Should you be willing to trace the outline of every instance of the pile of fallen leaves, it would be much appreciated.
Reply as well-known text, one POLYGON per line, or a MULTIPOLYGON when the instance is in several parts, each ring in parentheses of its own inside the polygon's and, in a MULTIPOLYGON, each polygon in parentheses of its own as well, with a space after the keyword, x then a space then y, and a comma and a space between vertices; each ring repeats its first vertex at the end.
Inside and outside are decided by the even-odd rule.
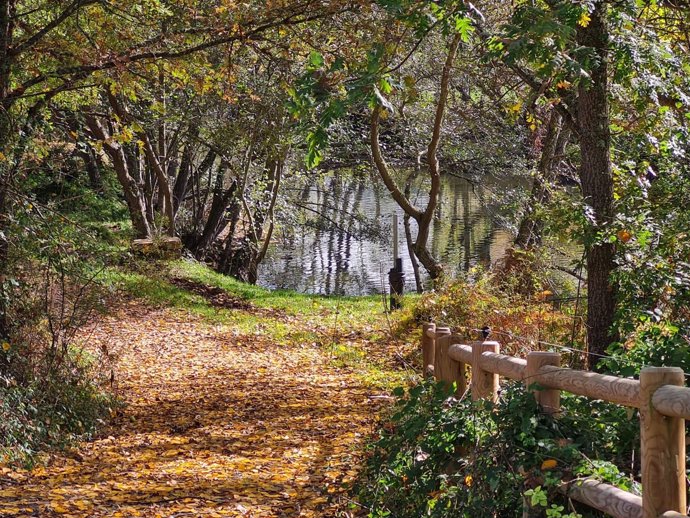
MULTIPOLYGON (((153 307, 139 300, 123 300, 111 315, 83 332, 93 347, 106 349, 115 360, 114 385, 126 404, 96 441, 78 444, 68 452, 51 454, 40 466, 28 472, 0 465, 0 516, 75 517, 246 517, 349 516, 357 513, 346 494, 357 473, 363 447, 384 401, 353 367, 333 362, 332 352, 322 344, 272 339, 270 332, 240 333, 230 324, 215 323, 179 308, 153 307)), ((227 311, 254 311, 251 305, 214 291, 206 294, 227 311)), ((180 285, 199 293, 199 287, 177 280, 180 285)))

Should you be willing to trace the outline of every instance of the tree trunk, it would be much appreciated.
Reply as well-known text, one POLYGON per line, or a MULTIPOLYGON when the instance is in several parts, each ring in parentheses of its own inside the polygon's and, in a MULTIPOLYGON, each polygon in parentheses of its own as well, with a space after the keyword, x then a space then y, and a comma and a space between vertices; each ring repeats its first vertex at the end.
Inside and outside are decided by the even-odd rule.
MULTIPOLYGON (((164 143, 156 149, 153 144, 146 131, 142 129, 136 132, 137 136, 143 144, 143 149, 148 167, 157 181, 159 193, 158 202, 161 214, 164 216, 167 224, 167 236, 175 236, 175 213, 174 209, 172 191, 165 167, 165 156, 159 156, 157 153, 166 149, 164 143)), ((127 109, 111 91, 106 89, 106 95, 113 110, 120 120, 126 123, 131 122, 133 118, 127 109)))
POLYGON ((188 184, 192 169, 193 154, 192 148, 188 143, 184 149, 173 188, 173 209, 176 216, 184 200, 188 190, 188 184))
MULTIPOLYGON (((611 282, 611 275, 614 269, 614 246, 610 243, 597 242, 598 237, 611 222, 614 214, 613 179, 610 160, 609 104, 608 93, 608 33, 605 17, 606 5, 602 0, 594 4, 590 24, 578 29, 577 38, 580 45, 594 49, 598 60, 591 71, 591 82, 581 84, 578 88, 577 116, 581 154, 580 180, 585 204, 592 209, 592 221, 586 233, 588 284, 588 302, 587 319, 589 352, 595 354, 604 354, 608 346, 616 337, 613 327, 616 304, 615 290, 611 282)), ((599 356, 591 356, 590 364, 596 367, 599 356)))
POLYGON ((238 188, 238 182, 234 179, 229 189, 224 189, 225 173, 227 169, 227 164, 221 164, 218 169, 210 211, 203 231, 193 250, 197 258, 203 258, 207 249, 212 244, 228 223, 228 218, 225 217, 226 211, 238 188))
POLYGON ((143 131, 137 134, 144 144, 143 148, 149 166, 154 173, 158 182, 160 211, 166 219, 167 227, 167 235, 171 237, 175 235, 175 214, 170 183, 166 173, 146 132, 143 131))
POLYGON ((123 189, 133 227, 136 237, 141 238, 149 238, 152 234, 146 214, 145 204, 137 182, 130 174, 127 162, 122 145, 111 139, 109 134, 98 119, 92 115, 86 115, 86 121, 91 132, 95 137, 103 142, 103 148, 110 158, 112 162, 117 178, 123 189))
POLYGON ((97 156, 94 149, 90 145, 86 145, 85 149, 80 150, 78 153, 80 157, 83 161, 88 175, 90 187, 97 193, 103 193, 103 182, 97 156))
POLYGON ((217 271, 226 275, 229 275, 231 270, 234 250, 234 239, 237 226, 240 218, 241 210, 241 205, 237 197, 234 195, 229 208, 229 229, 223 245, 223 249, 217 265, 217 271))
POLYGON ((372 114, 370 129, 370 145, 375 164, 382 179, 396 203, 402 208, 404 212, 417 221, 418 229, 414 247, 415 254, 428 273, 432 280, 439 278, 443 271, 441 264, 434 258, 428 247, 428 240, 438 201, 440 189, 440 172, 437 154, 440 145, 444 115, 446 110, 450 79, 450 75, 461 40, 460 34, 456 34, 450 44, 444 65, 441 80, 439 97, 436 104, 436 111, 430 140, 427 151, 428 174, 431 180, 431 184, 427 206, 423 211, 414 206, 400 189, 391 175, 387 164, 381 152, 379 141, 379 128, 381 112, 381 107, 377 105, 372 114))
POLYGON ((266 210, 258 208, 251 219, 249 237, 250 251, 247 280, 250 284, 255 284, 258 279, 258 265, 265 255, 273 229, 273 210, 277 197, 277 190, 280 184, 282 164, 281 161, 274 158, 267 159, 262 180, 266 183, 263 193, 263 198, 268 198, 267 203, 260 203, 261 206, 267 206, 266 210), (264 234, 265 223, 269 223, 268 240, 264 234))
POLYGON ((0 150, 3 154, 0 158, 0 339, 4 340, 8 338, 9 332, 7 317, 7 294, 5 293, 6 277, 8 273, 9 245, 7 238, 8 207, 7 190, 10 179, 9 174, 10 169, 8 161, 11 155, 10 150, 12 123, 10 113, 11 104, 7 99, 9 92, 11 68, 11 59, 9 53, 12 43, 13 26, 12 21, 14 2, 9 0, 1 0, 0 5, 0 150))
POLYGON ((418 221, 422 216, 422 211, 413 204, 400 190, 392 176, 388 165, 383 156, 379 141, 379 132, 381 113, 381 107, 378 106, 373 109, 370 126, 370 145, 374 161, 380 176, 388 190, 391 196, 402 209, 406 213, 418 221))
MULTIPOLYGON (((279 158, 267 158, 262 180, 265 184, 262 195, 264 199, 258 205, 266 209, 257 208, 253 213, 243 192, 245 187, 240 186, 236 200, 236 204, 231 209, 231 230, 225 241, 223 253, 217 268, 221 273, 232 276, 242 281, 254 284, 258 281, 258 267, 264 258, 269 246, 274 228, 274 211, 281 182, 286 154, 279 158), (240 206, 243 209, 247 220, 248 230, 238 247, 233 247, 234 232, 239 215, 240 206)), ((243 182, 245 185, 247 180, 246 173, 243 182)))
POLYGON ((268 229, 265 234, 261 238, 263 242, 256 256, 252 270, 250 270, 250 283, 255 284, 258 279, 258 267, 264 259, 269 247, 275 224, 275 208, 282 178, 285 161, 284 157, 276 161, 275 165, 269 173, 269 181, 265 193, 270 196, 266 219, 268 223, 268 229))
MULTIPOLYGON (((14 1, 10 0, 0 0, 0 102, 3 109, 0 113, 0 129, 4 130, 8 130, 9 118, 6 109, 10 109, 7 99, 9 93, 12 59, 10 52, 13 40, 13 24, 12 20, 14 8, 14 1)), ((4 139, 9 133, 6 131, 1 131, 0 138, 4 139)))
POLYGON ((428 203, 425 211, 419 221, 419 228, 415 245, 417 256, 429 273, 432 280, 439 278, 443 272, 443 268, 432 255, 427 245, 430 229, 439 201, 441 182, 438 158, 438 150, 440 145, 444 119, 449 91, 451 71, 462 39, 460 34, 456 34, 451 42, 443 68, 440 86, 439 98, 437 103, 432 135, 426 154, 431 184, 428 203))
POLYGON ((564 141, 559 138, 562 130, 562 116, 558 111, 552 110, 550 115, 539 162, 531 193, 514 245, 518 248, 525 249, 540 245, 542 240, 543 222, 537 211, 549 202, 551 197, 551 187, 555 181, 556 164, 555 157, 558 152, 558 143, 564 141))
MULTIPOLYGON (((408 252, 413 270, 416 290, 418 294, 423 293, 423 287, 421 279, 420 269, 414 249, 414 241, 412 235, 411 225, 410 221, 411 219, 409 214, 405 213, 403 217, 403 224, 408 252)), ((415 169, 408 177, 405 185, 404 194, 409 200, 411 196, 412 183, 416 178, 418 176, 421 165, 418 160, 415 169)))

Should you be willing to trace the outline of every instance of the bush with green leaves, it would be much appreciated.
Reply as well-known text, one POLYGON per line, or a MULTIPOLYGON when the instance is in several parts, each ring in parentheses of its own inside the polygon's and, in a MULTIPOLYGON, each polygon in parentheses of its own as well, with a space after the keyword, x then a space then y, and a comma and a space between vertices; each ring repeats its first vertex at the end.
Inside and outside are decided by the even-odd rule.
POLYGON ((63 214, 59 199, 43 201, 32 191, 14 200, 12 217, 5 223, 8 233, 8 252, 0 281, 0 312, 3 324, 0 339, 0 462, 33 463, 37 452, 44 448, 64 446, 77 437, 89 436, 107 416, 115 403, 105 388, 110 362, 107 351, 93 350, 79 340, 79 330, 94 319, 104 304, 107 291, 100 278, 102 271, 112 260, 113 245, 106 242, 103 234, 86 227, 63 214))
POLYGON ((626 173, 621 203, 623 214, 616 219, 616 234, 609 237, 619 249, 618 266, 614 280, 618 288, 618 329, 623 341, 611 345, 608 352, 615 358, 607 363, 607 368, 625 375, 634 375, 645 365, 681 367, 686 373, 690 371, 690 242, 687 238, 690 225, 690 212, 687 200, 678 194, 690 190, 690 171, 685 160, 674 160, 670 149, 652 162, 642 160, 632 161, 623 168, 626 173), (650 174, 651 181, 645 179, 643 173, 650 174))
POLYGON ((29 465, 33 464, 39 451, 48 446, 55 447, 64 447, 77 438, 89 438, 103 422, 103 418, 115 409, 119 404, 113 397, 102 391, 100 387, 91 381, 76 379, 71 382, 35 382, 19 385, 14 379, 0 376, 0 461, 29 465))
POLYGON ((557 420, 541 412, 533 396, 519 384, 505 386, 497 405, 484 401, 472 402, 467 397, 457 400, 443 384, 425 382, 406 391, 397 390, 398 401, 389 421, 384 425, 376 442, 372 444, 365 474, 358 487, 359 499, 371 518, 390 517, 401 518, 425 516, 440 518, 449 517, 522 516, 524 505, 540 508, 550 517, 600 516, 590 510, 577 507, 556 490, 565 481, 588 477, 595 477, 628 490, 637 489, 632 476, 637 467, 630 465, 639 432, 638 420, 628 415, 625 409, 602 402, 566 395, 563 399, 563 413, 557 420))
POLYGON ((607 370, 625 376, 637 376, 644 366, 669 366, 682 368, 686 373, 690 372, 690 342, 679 326, 664 321, 656 322, 649 318, 641 317, 641 321, 636 331, 625 344, 614 344, 609 348, 609 352, 612 356, 604 360, 603 364, 607 370))

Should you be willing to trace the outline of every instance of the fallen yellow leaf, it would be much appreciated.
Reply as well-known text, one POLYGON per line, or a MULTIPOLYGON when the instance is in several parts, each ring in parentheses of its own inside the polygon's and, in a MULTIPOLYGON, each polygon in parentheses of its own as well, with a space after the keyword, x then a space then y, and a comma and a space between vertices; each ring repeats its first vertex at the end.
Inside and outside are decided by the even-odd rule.
POLYGON ((69 513, 69 509, 68 509, 60 504, 55 503, 51 503, 50 506, 53 512, 60 514, 64 514, 69 513))
POLYGON ((541 466, 541 470, 549 470, 555 468, 557 465, 557 461, 554 459, 546 459, 548 460, 543 461, 541 466))

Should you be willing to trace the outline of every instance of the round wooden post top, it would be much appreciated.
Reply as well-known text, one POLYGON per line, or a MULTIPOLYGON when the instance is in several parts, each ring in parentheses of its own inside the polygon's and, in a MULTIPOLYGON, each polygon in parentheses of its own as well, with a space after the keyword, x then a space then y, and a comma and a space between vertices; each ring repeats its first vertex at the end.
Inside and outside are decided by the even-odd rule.
POLYGON ((560 353, 556 352, 540 351, 533 351, 528 353, 528 357, 552 358, 560 358, 560 353))
POLYGON ((679 374, 677 373, 684 374, 683 368, 677 367, 661 367, 649 366, 641 369, 640 375, 647 374, 672 373, 679 374))

